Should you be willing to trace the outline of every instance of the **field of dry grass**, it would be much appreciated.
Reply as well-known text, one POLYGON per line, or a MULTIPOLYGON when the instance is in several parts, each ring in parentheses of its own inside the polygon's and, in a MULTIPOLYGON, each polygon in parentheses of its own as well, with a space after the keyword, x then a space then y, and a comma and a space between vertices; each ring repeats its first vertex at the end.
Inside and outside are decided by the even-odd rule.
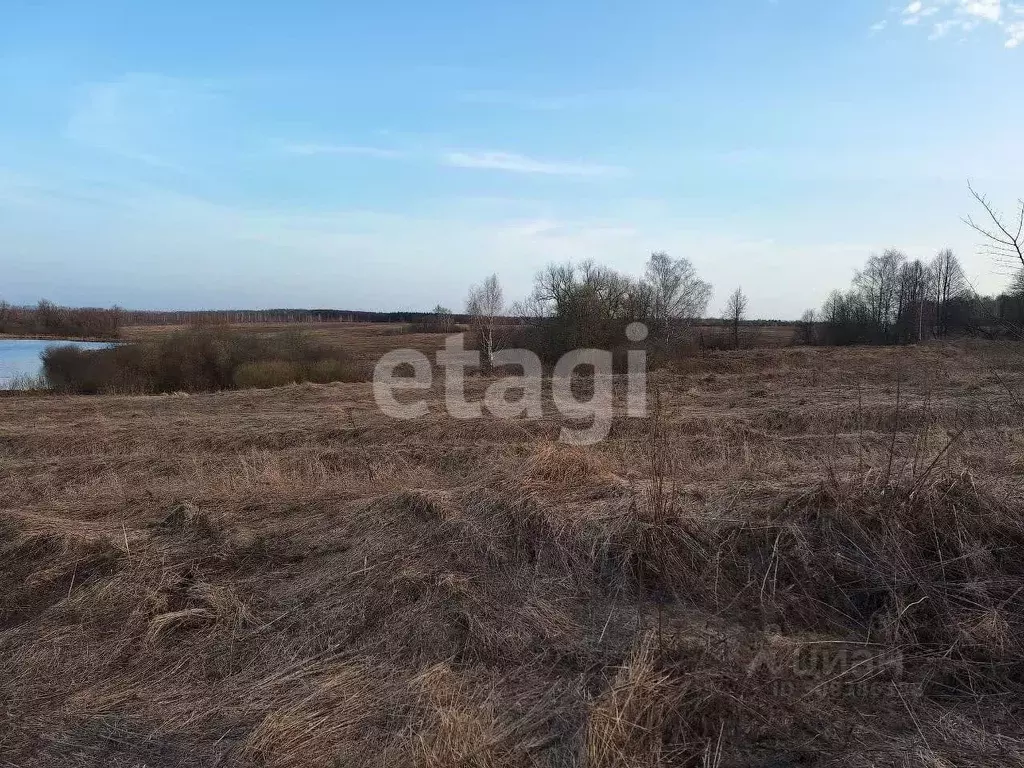
MULTIPOLYGON (((557 443, 559 416, 509 422, 452 420, 434 390, 430 416, 395 422, 376 411, 368 384, 300 385, 271 390, 156 397, 8 397, 0 404, 0 766, 591 766, 1024 766, 1024 409, 1015 394, 1024 382, 1024 356, 1017 347, 989 344, 887 349, 784 349, 712 354, 650 379, 658 404, 651 419, 615 418, 610 439, 586 450, 557 443)), ((366 333, 365 355, 395 346, 437 347, 439 339, 366 333)))
MULTIPOLYGON (((297 330, 329 343, 341 344, 356 360, 371 366, 382 354, 393 349, 408 348, 432 354, 443 342, 443 338, 437 334, 425 333, 407 333, 408 324, 390 323, 325 323, 292 324, 278 323, 242 324, 230 326, 241 331, 270 334, 297 330)), ((796 330, 795 324, 743 327, 742 338, 744 346, 759 348, 780 348, 792 343, 796 330)), ((121 328, 121 336, 130 341, 140 341, 163 336, 186 327, 173 325, 140 325, 121 328)), ((694 336, 704 335, 708 339, 729 337, 730 330, 722 326, 695 326, 694 336)))
MULTIPOLYGON (((257 334, 276 334, 288 331, 296 331, 306 334, 317 340, 340 345, 360 364, 370 368, 382 354, 395 349, 414 349, 431 354, 444 345, 443 335, 427 333, 405 333, 406 325, 393 323, 262 323, 232 325, 231 328, 257 334)), ((121 330, 122 337, 130 341, 140 341, 161 337, 182 329, 186 326, 166 325, 128 326, 121 330)))

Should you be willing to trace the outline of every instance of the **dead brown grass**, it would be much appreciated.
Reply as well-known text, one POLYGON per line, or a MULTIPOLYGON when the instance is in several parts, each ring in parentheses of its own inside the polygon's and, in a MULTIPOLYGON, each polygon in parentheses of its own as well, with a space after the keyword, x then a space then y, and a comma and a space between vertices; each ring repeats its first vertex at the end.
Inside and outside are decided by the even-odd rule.
MULTIPOLYGON (((232 325, 227 327, 243 332, 269 336, 291 332, 299 332, 323 343, 340 346, 359 363, 372 366, 381 355, 388 351, 396 349, 414 349, 431 355, 444 346, 444 336, 436 333, 407 333, 405 325, 388 323, 335 323, 269 323, 232 325)), ((130 341, 142 341, 163 338, 182 330, 183 326, 142 325, 122 327, 121 336, 130 341)))
POLYGON ((377 413, 367 384, 299 385, 272 390, 157 397, 8 397, 0 404, 0 764, 23 766, 581 766, 1024 765, 1024 500, 1024 418, 1015 394, 1024 379, 1024 356, 1007 345, 972 345, 910 349, 784 349, 712 354, 683 370, 652 377, 661 404, 652 420, 615 419, 611 440, 586 450, 559 444, 556 415, 513 423, 452 421, 438 409, 421 421, 395 422, 377 413))

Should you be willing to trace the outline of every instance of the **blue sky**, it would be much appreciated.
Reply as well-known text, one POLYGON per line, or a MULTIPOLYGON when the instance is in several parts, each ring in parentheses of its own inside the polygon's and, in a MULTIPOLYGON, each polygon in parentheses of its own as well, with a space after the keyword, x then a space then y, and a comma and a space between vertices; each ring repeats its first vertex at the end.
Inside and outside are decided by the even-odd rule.
POLYGON ((638 274, 651 249, 688 257, 717 289, 709 312, 717 314, 733 287, 744 286, 753 316, 793 318, 848 281, 871 252, 894 246, 926 258, 945 245, 956 249, 979 290, 998 290, 1006 277, 977 253, 977 238, 959 220, 970 211, 967 177, 1008 209, 1024 191, 1023 102, 1019 96, 1024 67, 1024 6, 993 0, 928 0, 892 5, 882 0, 720 0, 716 2, 380 2, 178 2, 6 0, 0 6, 0 297, 13 301, 165 308, 323 306, 359 309, 426 309, 440 302, 460 309, 468 284, 497 271, 510 301, 528 293, 534 272, 549 261, 593 259, 638 274))

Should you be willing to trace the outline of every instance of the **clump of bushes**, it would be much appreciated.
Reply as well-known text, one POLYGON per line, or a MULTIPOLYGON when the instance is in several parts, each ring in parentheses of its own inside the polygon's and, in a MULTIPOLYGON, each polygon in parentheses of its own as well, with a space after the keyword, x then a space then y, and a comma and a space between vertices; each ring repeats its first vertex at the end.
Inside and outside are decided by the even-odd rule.
POLYGON ((74 308, 59 306, 44 300, 35 307, 19 307, 0 301, 0 334, 31 336, 53 336, 69 338, 117 338, 122 318, 121 309, 83 308, 74 308))
POLYGON ((69 346, 52 346, 43 353, 44 375, 49 386, 56 391, 78 394, 118 393, 125 394, 144 394, 215 391, 229 389, 264 388, 296 383, 365 380, 365 375, 342 349, 295 331, 262 335, 225 329, 193 328, 152 340, 97 350, 84 350, 69 346))
POLYGON ((628 340, 626 330, 632 323, 643 323, 648 331, 642 342, 652 365, 669 360, 691 342, 689 329, 705 312, 712 290, 710 285, 699 278, 692 264, 687 259, 673 259, 664 253, 653 253, 642 277, 630 276, 592 262, 551 264, 536 275, 532 294, 524 301, 512 307, 512 314, 519 322, 515 325, 498 324, 495 320, 502 310, 500 286, 484 284, 481 288, 497 299, 497 306, 481 312, 487 295, 478 298, 472 294, 468 304, 478 346, 520 347, 534 351, 544 364, 553 365, 569 351, 581 349, 611 350, 615 370, 624 370, 628 351, 640 342, 628 340))

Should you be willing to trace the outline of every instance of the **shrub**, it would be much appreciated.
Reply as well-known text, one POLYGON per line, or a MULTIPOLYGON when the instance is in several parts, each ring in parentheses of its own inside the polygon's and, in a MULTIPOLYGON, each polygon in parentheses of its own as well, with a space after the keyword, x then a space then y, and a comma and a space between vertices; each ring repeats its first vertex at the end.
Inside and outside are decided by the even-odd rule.
POLYGON ((194 328, 152 340, 100 350, 82 350, 68 346, 50 347, 43 355, 45 377, 50 387, 58 391, 78 394, 121 393, 129 394, 214 391, 228 389, 277 386, 304 381, 320 382, 361 380, 360 373, 341 349, 319 342, 305 334, 292 331, 274 335, 259 335, 225 329, 194 328))
POLYGON ((43 353, 42 357, 46 381, 51 388, 63 392, 73 392, 83 394, 96 394, 109 391, 117 377, 118 367, 115 361, 114 350, 83 350, 70 345, 49 346, 43 353))

